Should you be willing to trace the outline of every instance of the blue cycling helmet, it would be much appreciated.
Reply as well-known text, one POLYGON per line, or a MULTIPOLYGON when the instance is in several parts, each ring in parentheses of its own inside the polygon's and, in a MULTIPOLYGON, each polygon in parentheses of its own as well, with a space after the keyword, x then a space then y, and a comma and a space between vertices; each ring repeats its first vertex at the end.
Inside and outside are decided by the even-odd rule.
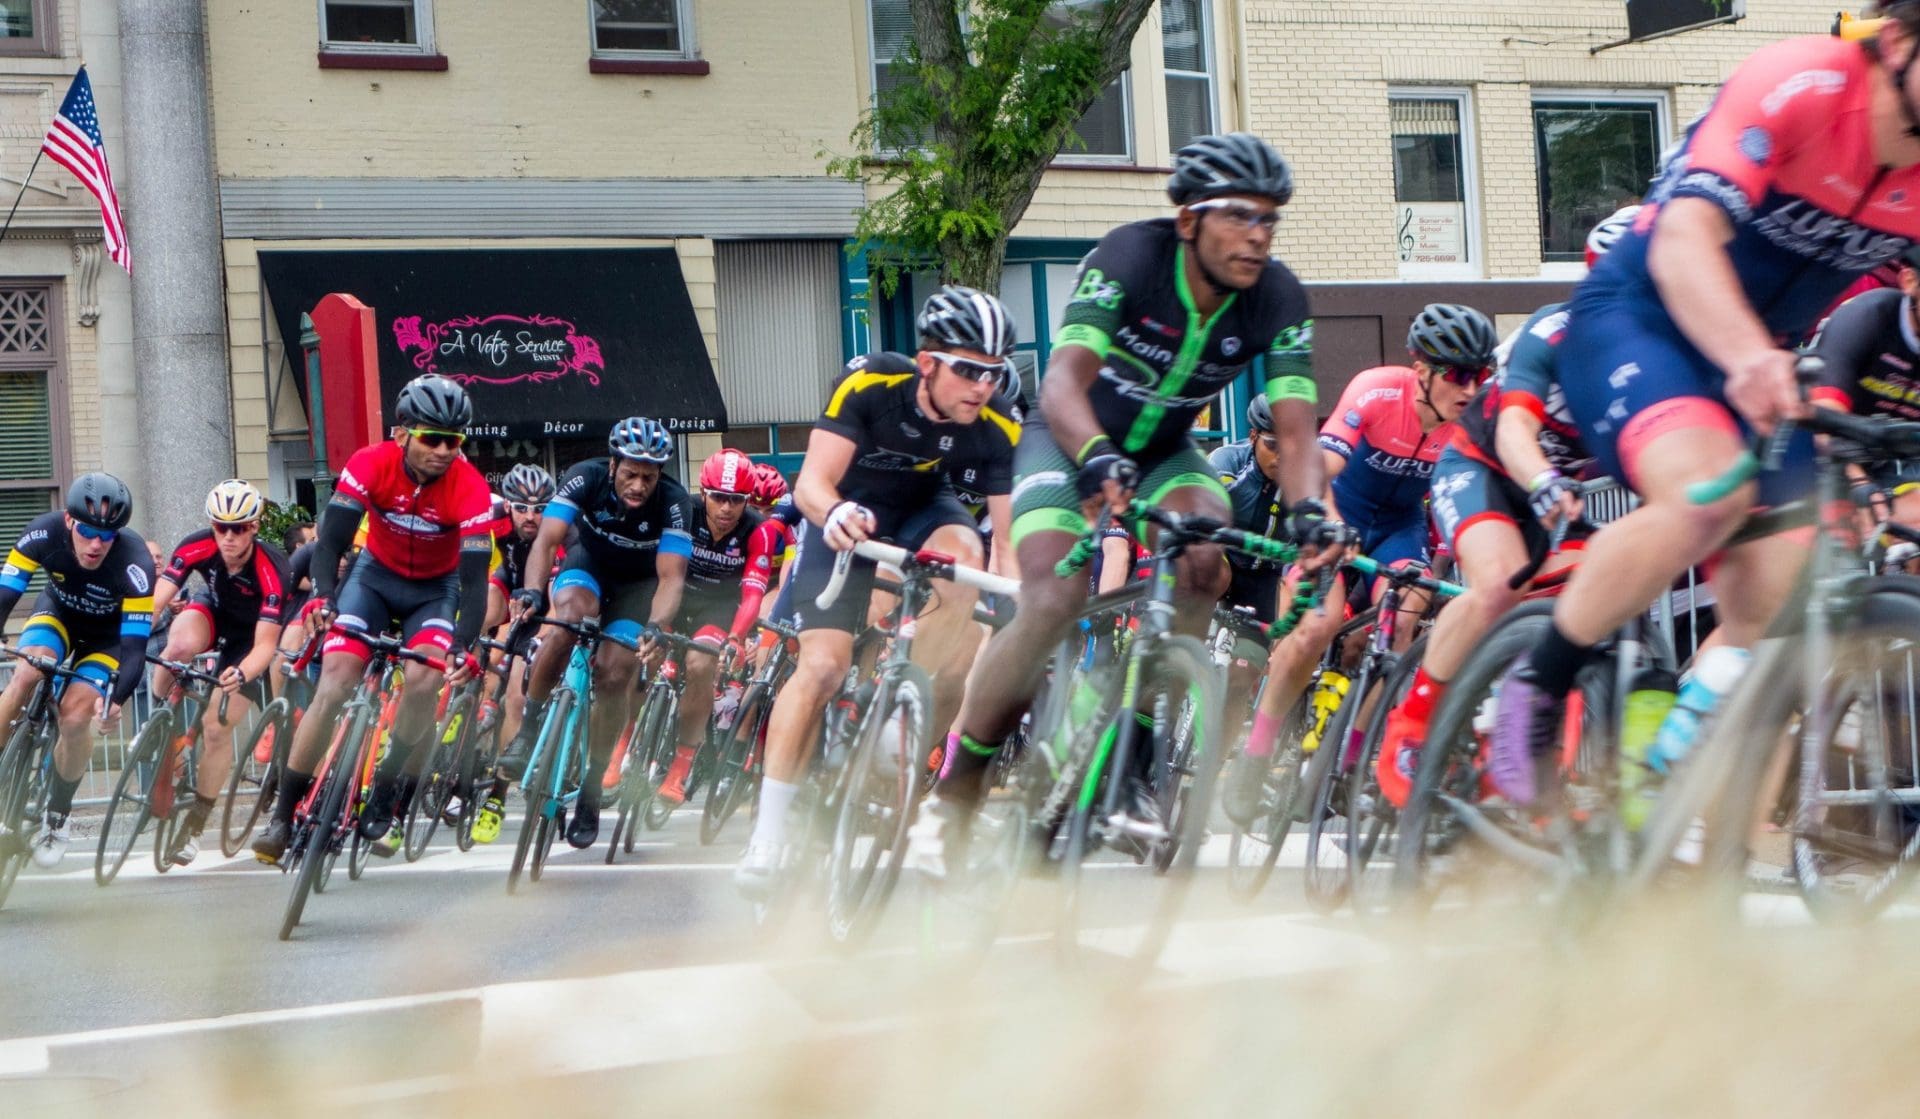
POLYGON ((638 462, 665 464, 671 460, 674 447, 673 437, 661 423, 650 418, 635 416, 621 421, 613 427, 608 440, 610 451, 617 458, 638 462))

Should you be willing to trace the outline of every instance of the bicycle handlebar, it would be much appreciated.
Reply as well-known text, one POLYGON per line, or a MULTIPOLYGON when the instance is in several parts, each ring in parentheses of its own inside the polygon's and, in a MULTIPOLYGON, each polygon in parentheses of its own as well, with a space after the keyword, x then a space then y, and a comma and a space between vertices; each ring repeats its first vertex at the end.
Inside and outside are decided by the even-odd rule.
POLYGON ((1392 568, 1366 556, 1352 556, 1344 560, 1345 564, 1368 576, 1386 578, 1399 585, 1417 587, 1448 598, 1460 596, 1466 589, 1458 584, 1435 579, 1420 573, 1420 568, 1392 568))
POLYGON ((1018 581, 960 564, 951 557, 925 549, 913 553, 899 546, 868 540, 858 542, 851 550, 840 553, 827 586, 815 599, 816 606, 823 610, 830 609, 841 594, 856 555, 906 571, 911 568, 927 569, 937 577, 988 593, 1017 597, 1020 585, 1018 581))
MULTIPOLYGON (((1183 550, 1192 543, 1214 543, 1277 564, 1290 564, 1298 558, 1301 550, 1297 545, 1245 531, 1203 516, 1176 513, 1134 500, 1123 515, 1123 519, 1145 519, 1171 534, 1171 540, 1163 537, 1156 551, 1183 550)), ((1095 526, 1077 540, 1066 556, 1055 565, 1055 577, 1066 579, 1087 566, 1099 551, 1102 530, 1095 526)))

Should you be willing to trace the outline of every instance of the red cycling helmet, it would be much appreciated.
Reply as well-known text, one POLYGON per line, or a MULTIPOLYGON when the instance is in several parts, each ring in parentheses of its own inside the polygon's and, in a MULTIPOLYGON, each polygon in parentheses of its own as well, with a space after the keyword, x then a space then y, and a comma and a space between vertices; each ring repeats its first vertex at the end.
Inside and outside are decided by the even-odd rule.
POLYGON ((699 477, 699 484, 702 490, 711 493, 750 495, 754 489, 754 465, 748 454, 731 448, 720 450, 708 458, 703 465, 699 477))
POLYGON ((760 462, 753 467, 752 500, 754 504, 764 507, 771 507, 787 495, 789 491, 788 486, 782 474, 770 464, 760 462))

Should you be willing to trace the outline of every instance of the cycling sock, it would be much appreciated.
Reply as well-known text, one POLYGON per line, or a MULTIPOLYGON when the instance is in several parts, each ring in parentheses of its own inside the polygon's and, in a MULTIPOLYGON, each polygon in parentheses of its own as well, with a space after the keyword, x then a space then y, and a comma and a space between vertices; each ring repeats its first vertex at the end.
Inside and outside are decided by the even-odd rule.
POLYGON ((1255 712, 1248 740, 1243 752, 1245 756, 1252 758, 1263 758, 1272 756, 1277 744, 1282 721, 1262 710, 1255 712))
POLYGON ((215 798, 196 793, 193 805, 189 811, 186 821, 186 826, 189 833, 197 835, 201 832, 217 802, 215 798))
POLYGON ((1529 657, 1528 675, 1534 685, 1551 697, 1562 698, 1570 691, 1575 678, 1588 657, 1588 648, 1574 643, 1561 632, 1556 622, 1550 625, 1548 632, 1534 648, 1529 657))
POLYGON ((283 823, 290 823, 296 806, 309 793, 314 781, 314 775, 294 772, 289 765, 281 771, 278 793, 273 808, 273 818, 283 823))
POLYGON ((940 780, 943 789, 959 788, 962 782, 966 788, 974 788, 978 786, 977 775, 987 769, 1003 743, 984 743, 965 733, 950 737, 948 750, 940 780))
POLYGON ((1401 708, 1402 713, 1423 723, 1429 720, 1434 707, 1445 692, 1446 683, 1432 678, 1423 665, 1418 670, 1401 708))
POLYGON ((793 801, 799 790, 799 785, 763 777, 759 794, 760 798, 751 843, 758 844, 780 845, 785 843, 787 818, 793 801))
POLYGON ((81 779, 68 780, 54 772, 49 775, 47 809, 49 813, 65 817, 71 810, 73 799, 81 779))

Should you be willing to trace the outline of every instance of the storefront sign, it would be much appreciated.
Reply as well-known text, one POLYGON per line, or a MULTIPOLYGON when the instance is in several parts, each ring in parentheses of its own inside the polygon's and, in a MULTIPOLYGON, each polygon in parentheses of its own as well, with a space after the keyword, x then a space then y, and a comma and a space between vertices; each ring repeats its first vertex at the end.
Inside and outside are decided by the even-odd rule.
POLYGON ((426 371, 445 375, 467 386, 475 406, 474 436, 501 439, 589 438, 629 415, 650 415, 679 433, 725 429, 725 408, 675 252, 664 249, 278 251, 260 252, 262 275, 284 338, 297 338, 297 317, 330 291, 351 293, 376 311, 381 391, 387 408, 405 381, 426 371))
POLYGON ((1403 202, 1396 204, 1396 222, 1400 263, 1405 264, 1467 264, 1465 207, 1463 203, 1403 202))

